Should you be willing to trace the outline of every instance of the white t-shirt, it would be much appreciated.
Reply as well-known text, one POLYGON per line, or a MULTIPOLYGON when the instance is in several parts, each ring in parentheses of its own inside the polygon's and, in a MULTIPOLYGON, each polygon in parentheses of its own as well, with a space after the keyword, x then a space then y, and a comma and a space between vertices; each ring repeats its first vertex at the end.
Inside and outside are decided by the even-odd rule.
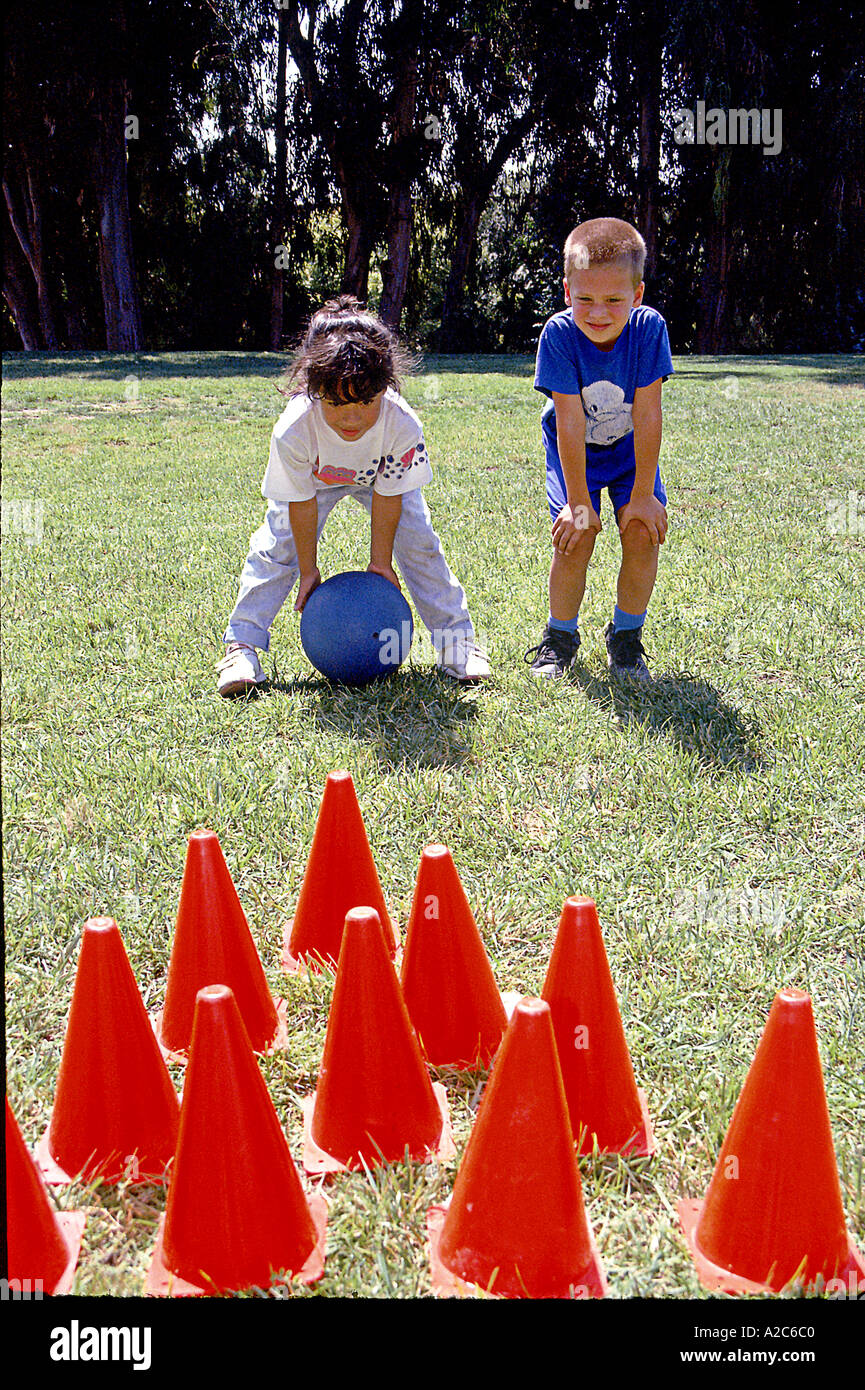
POLYGON ((345 441, 324 422, 320 402, 302 394, 292 397, 276 424, 272 434, 268 464, 262 485, 262 495, 272 501, 304 501, 330 486, 371 487, 381 495, 396 495, 424 486, 432 477, 421 421, 398 392, 390 388, 384 394, 377 423, 357 440, 345 441))

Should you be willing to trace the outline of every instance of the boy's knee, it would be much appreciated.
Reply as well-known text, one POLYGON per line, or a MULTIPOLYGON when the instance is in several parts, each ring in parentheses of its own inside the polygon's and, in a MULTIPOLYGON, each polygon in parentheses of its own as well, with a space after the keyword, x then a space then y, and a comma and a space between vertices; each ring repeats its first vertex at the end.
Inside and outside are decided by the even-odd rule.
POLYGON ((579 568, 587 564, 593 552, 597 532, 587 529, 580 533, 576 542, 566 554, 556 547, 554 551, 554 558, 556 562, 569 567, 579 568))
POLYGON ((648 554, 656 548, 648 529, 640 519, 634 517, 628 524, 624 531, 620 531, 622 548, 630 553, 637 554, 648 554))

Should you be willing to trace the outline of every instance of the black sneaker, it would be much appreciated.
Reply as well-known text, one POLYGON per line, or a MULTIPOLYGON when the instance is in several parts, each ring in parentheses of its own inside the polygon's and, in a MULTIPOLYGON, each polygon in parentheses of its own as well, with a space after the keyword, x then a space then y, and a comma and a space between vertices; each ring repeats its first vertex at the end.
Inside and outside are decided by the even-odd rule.
POLYGON ((646 654, 641 642, 642 627, 635 629, 622 629, 616 634, 613 629, 613 623, 609 622, 604 630, 605 639, 608 656, 608 668, 616 675, 642 681, 651 681, 652 677, 644 658, 646 654))
POLYGON ((547 625, 538 645, 526 651, 524 659, 530 666, 532 674, 544 678, 555 678, 564 676, 575 660, 580 643, 579 632, 572 634, 563 629, 553 628, 547 625))

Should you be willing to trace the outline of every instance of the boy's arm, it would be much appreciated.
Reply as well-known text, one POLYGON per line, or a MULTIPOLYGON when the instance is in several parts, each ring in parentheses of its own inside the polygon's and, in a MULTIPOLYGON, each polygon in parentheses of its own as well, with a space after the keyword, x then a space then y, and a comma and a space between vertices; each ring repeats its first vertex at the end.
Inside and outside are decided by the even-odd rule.
POLYGON ((289 502, 289 518, 297 556, 300 573, 300 580, 297 598, 294 606, 296 611, 302 611, 306 601, 315 588, 321 583, 321 577, 317 565, 317 532, 318 512, 317 499, 315 497, 303 501, 289 502))
POLYGON ((632 411, 636 468, 635 479, 630 500, 618 513, 619 530, 624 531, 631 521, 638 520, 645 526, 653 543, 664 543, 667 529, 667 511, 653 494, 662 437, 661 378, 647 386, 635 389, 632 411))
POLYGON ((585 530, 601 531, 602 525, 591 504, 586 478, 585 433, 585 415, 582 399, 579 395, 571 395, 552 392, 552 398, 555 408, 558 451, 566 488, 567 503, 553 523, 552 534, 553 542, 562 553, 567 554, 574 549, 585 530))
POLYGON ((400 588, 399 581, 392 564, 392 553, 394 538, 401 514, 402 504, 402 494, 384 495, 373 490, 371 508, 371 531, 370 562, 367 568, 368 572, 379 573, 400 588))

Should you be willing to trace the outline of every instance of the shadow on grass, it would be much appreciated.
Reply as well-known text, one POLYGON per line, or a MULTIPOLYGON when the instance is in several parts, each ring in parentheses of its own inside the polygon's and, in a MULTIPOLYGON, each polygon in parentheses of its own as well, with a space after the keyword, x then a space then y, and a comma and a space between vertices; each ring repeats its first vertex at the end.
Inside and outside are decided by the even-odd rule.
POLYGON ((675 365, 675 377, 680 378, 690 377, 707 381, 727 380, 731 377, 752 377, 758 380, 790 379, 790 368, 817 379, 823 385, 848 385, 860 383, 863 378, 863 363, 860 355, 832 354, 767 355, 716 357, 689 357, 682 359, 688 366, 675 365), (771 368, 783 368, 788 370, 771 370, 771 368))
MULTIPOLYGON (((212 378, 222 376, 276 378, 288 362, 289 352, 224 350, 112 352, 111 351, 11 352, 3 353, 3 371, 8 380, 74 375, 86 379, 124 380, 131 371, 146 378, 212 378)), ((789 368, 795 368, 828 384, 848 385, 863 380, 862 356, 850 353, 703 356, 689 355, 675 357, 676 376, 726 380, 732 374, 771 380, 789 376, 789 368)), ((410 378, 421 381, 430 375, 493 374, 531 381, 534 365, 534 354, 422 354, 419 371, 410 378)))
MULTIPOLYGON (((84 379, 123 380, 132 372, 146 379, 211 378, 228 376, 277 378, 289 360, 290 352, 222 351, 216 350, 113 353, 95 351, 11 352, 3 354, 4 374, 8 380, 35 379, 72 375, 84 379)), ((534 368, 534 355, 459 354, 451 356, 425 355, 421 358, 418 371, 411 374, 408 381, 421 380, 432 374, 495 374, 530 379, 534 368)))
POLYGON ((512 376, 531 381, 534 372, 535 354, 440 354, 428 353, 422 355, 422 366, 418 376, 434 374, 490 374, 512 376))
POLYGON ((3 354, 4 375, 9 380, 73 375, 85 379, 123 381, 132 371, 146 378, 198 378, 209 379, 221 376, 277 377, 286 364, 287 354, 272 352, 267 353, 218 351, 112 353, 106 352, 69 351, 55 353, 39 352, 3 354))
POLYGON ((333 683, 321 677, 283 679, 278 676, 260 687, 254 698, 267 698, 279 694, 306 697, 306 708, 322 732, 340 731, 371 745, 380 763, 391 770, 406 765, 421 767, 457 767, 472 759, 473 722, 477 717, 474 692, 478 687, 464 686, 428 668, 416 668, 408 666, 379 682, 358 689, 333 683))
POLYGON ((593 676, 576 664, 571 670, 571 679, 580 684, 588 698, 616 717, 621 729, 632 723, 642 724, 677 743, 682 750, 696 754, 702 766, 712 772, 754 772, 766 764, 760 744, 762 731, 756 720, 742 714, 724 701, 711 685, 687 672, 657 676, 647 684, 593 676))

